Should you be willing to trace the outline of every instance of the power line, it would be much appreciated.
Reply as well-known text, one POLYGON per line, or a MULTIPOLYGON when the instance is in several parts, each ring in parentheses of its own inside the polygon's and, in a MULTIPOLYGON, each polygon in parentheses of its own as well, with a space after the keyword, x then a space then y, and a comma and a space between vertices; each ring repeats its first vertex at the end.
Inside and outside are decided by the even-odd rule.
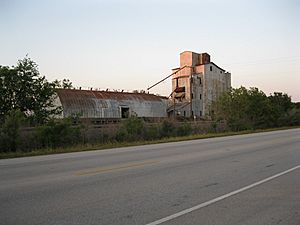
POLYGON ((223 64, 230 65, 246 65, 261 64, 265 63, 282 62, 286 62, 291 61, 289 62, 296 61, 300 60, 300 56, 290 56, 288 57, 281 57, 273 58, 263 59, 259 59, 254 61, 242 62, 243 61, 237 62, 231 62, 225 63, 223 64))

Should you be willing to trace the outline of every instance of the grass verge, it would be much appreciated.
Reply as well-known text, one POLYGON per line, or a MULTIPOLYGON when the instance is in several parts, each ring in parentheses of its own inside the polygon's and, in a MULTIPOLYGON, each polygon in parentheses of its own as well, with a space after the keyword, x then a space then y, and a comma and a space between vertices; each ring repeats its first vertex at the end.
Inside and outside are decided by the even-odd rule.
POLYGON ((16 151, 18 152, 8 152, 0 153, 0 159, 23 157, 55 154, 77 152, 95 150, 101 150, 115 148, 135 146, 153 144, 165 143, 170 142, 175 142, 191 140, 219 137, 238 135, 254 133, 265 132, 290 129, 298 128, 300 127, 281 127, 279 128, 262 129, 254 130, 248 130, 236 132, 209 133, 201 134, 196 134, 187 136, 173 137, 149 141, 145 141, 123 142, 114 142, 102 144, 91 144, 79 145, 62 148, 53 148, 39 149, 26 152, 16 151))

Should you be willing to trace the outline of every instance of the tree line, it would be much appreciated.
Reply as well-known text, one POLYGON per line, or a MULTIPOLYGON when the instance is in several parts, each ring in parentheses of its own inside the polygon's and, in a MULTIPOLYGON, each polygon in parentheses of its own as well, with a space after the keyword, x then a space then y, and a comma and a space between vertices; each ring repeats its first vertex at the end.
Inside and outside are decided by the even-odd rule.
POLYGON ((256 129, 276 127, 300 125, 300 104, 291 102, 291 97, 286 94, 287 93, 275 92, 268 96, 262 91, 255 87, 252 87, 248 89, 244 87, 234 88, 223 94, 217 101, 212 104, 211 111, 212 118, 215 120, 226 120, 231 130, 236 131, 250 129, 256 129))

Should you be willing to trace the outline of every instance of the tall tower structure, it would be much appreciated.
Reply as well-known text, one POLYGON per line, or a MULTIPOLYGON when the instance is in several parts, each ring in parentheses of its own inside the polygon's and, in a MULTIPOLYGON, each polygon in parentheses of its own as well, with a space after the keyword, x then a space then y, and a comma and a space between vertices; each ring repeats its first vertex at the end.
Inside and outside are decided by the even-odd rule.
POLYGON ((209 116, 211 103, 216 100, 223 92, 229 90, 231 86, 231 74, 218 66, 212 62, 208 53, 203 53, 199 54, 191 51, 185 51, 180 54, 180 67, 173 69, 172 84, 172 99, 173 105, 168 110, 168 114, 178 115, 186 117, 193 117, 202 118, 209 116))

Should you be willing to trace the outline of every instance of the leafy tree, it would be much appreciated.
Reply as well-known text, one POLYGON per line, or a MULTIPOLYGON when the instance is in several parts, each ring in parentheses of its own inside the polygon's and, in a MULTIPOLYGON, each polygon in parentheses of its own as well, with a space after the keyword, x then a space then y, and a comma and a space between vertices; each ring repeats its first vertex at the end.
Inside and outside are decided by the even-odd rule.
POLYGON ((220 97, 218 101, 213 105, 214 113, 214 119, 225 119, 232 130, 254 129, 259 128, 273 127, 277 126, 294 125, 298 124, 299 112, 297 109, 296 104, 291 103, 291 98, 286 94, 276 92, 268 97, 261 91, 257 88, 246 89, 244 86, 236 89, 232 89, 220 97))
POLYGON ((285 119, 280 121, 282 125, 293 126, 299 126, 300 124, 300 108, 297 108, 296 107, 292 108, 292 109, 288 111, 287 115, 282 119, 285 119))
POLYGON ((259 88, 252 87, 247 91, 248 95, 247 103, 247 107, 245 111, 246 114, 249 119, 251 129, 252 128, 260 128, 269 127, 273 125, 273 122, 271 118, 272 112, 272 110, 270 102, 265 93, 258 89, 259 88))
POLYGON ((58 114, 62 110, 58 107, 55 107, 54 103, 55 95, 55 83, 51 83, 46 80, 45 77, 40 75, 37 64, 26 56, 23 60, 19 60, 16 66, 11 68, 6 66, 0 66, 0 119, 3 123, 6 115, 12 110, 18 110, 24 114, 25 116, 30 118, 33 123, 43 123, 52 115, 58 114))
POLYGON ((285 112, 292 108, 293 104, 291 101, 291 97, 289 96, 285 93, 277 92, 275 92, 268 97, 273 105, 276 105, 281 112, 285 112))
POLYGON ((62 81, 56 79, 56 80, 53 81, 53 83, 55 86, 55 88, 68 89, 73 88, 72 82, 68 79, 66 79, 60 80, 62 81))
POLYGON ((293 103, 291 101, 291 97, 286 94, 284 94, 280 92, 274 92, 273 96, 272 94, 267 98, 269 99, 272 106, 272 116, 274 123, 275 126, 279 126, 283 124, 281 123, 285 123, 288 121, 285 121, 287 116, 288 117, 291 114, 290 109, 291 111, 293 107, 293 103))
POLYGON ((218 119, 216 120, 224 119, 226 120, 231 128, 231 129, 236 130, 244 129, 248 128, 249 121, 246 115, 247 102, 248 96, 248 92, 246 88, 242 87, 237 89, 232 89, 229 91, 225 93, 219 98, 217 102, 213 103, 212 107, 213 113, 213 119, 218 119))
POLYGON ((270 106, 269 101, 266 95, 261 91, 256 88, 250 88, 249 90, 244 87, 241 87, 236 89, 232 89, 228 92, 221 96, 217 102, 213 106, 215 114, 214 116, 218 119, 225 119, 229 125, 232 130, 237 130, 252 129, 256 128, 263 127, 270 122, 269 116, 270 114, 270 106))

